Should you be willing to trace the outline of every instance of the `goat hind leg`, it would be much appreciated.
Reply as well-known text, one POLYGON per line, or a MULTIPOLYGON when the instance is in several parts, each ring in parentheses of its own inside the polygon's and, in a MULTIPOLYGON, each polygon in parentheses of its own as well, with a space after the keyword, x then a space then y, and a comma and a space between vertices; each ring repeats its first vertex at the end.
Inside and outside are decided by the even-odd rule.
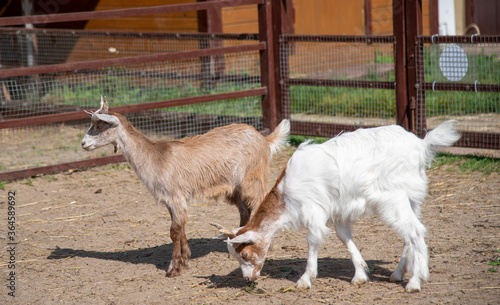
POLYGON ((369 280, 368 274, 367 276, 368 267, 366 263, 363 259, 361 254, 356 246, 353 241, 351 235, 351 229, 349 225, 345 224, 340 224, 335 224, 336 234, 338 237, 344 244, 347 248, 351 256, 352 261, 355 268, 355 274, 351 282, 354 285, 361 285, 367 283, 369 280))
POLYGON ((174 277, 180 275, 182 259, 181 260, 182 255, 181 244, 181 240, 180 238, 182 229, 178 224, 172 223, 170 230, 170 237, 172 240, 173 247, 172 258, 170 262, 169 266, 166 272, 166 277, 174 277))
POLYGON ((402 254, 400 261, 398 265, 390 277, 390 281, 394 282, 403 281, 405 278, 405 272, 407 272, 409 268, 408 268, 411 263, 412 257, 408 256, 411 255, 410 248, 410 242, 406 240, 404 242, 402 254))
POLYGON ((188 267, 189 260, 191 256, 191 252, 190 248, 188 244, 187 238, 185 232, 185 226, 183 226, 182 229, 180 237, 181 255, 182 266, 187 267, 188 267))
POLYGON ((236 195, 228 196, 227 199, 231 204, 236 206, 238 209, 240 216, 240 227, 244 226, 249 222, 252 210, 249 206, 250 206, 246 200, 242 199, 240 194, 234 194, 236 195))
POLYGON ((429 275, 427 246, 424 238, 426 230, 424 226, 420 221, 412 208, 409 200, 407 196, 393 196, 392 206, 398 208, 390 209, 392 212, 397 210, 397 214, 387 213, 381 216, 399 232, 405 241, 402 259, 394 272, 391 276, 390 280, 403 280, 404 271, 410 271, 412 275, 406 287, 406 292, 417 292, 421 290, 421 280, 427 281, 429 275))

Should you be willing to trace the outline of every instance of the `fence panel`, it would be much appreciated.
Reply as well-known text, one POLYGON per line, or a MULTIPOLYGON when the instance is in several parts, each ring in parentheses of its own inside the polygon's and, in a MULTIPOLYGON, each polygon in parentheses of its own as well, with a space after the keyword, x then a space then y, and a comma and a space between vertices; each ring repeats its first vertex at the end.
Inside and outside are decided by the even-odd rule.
POLYGON ((297 134, 331 137, 342 131, 352 130, 362 127, 395 124, 394 38, 382 36, 311 36, 283 35, 280 43, 281 71, 285 116, 292 120, 292 133, 297 134))
POLYGON ((109 33, 55 30, 1 29, 0 34, 0 49, 3 68, 0 73, 0 110, 3 119, 0 123, 0 144, 4 148, 0 160, 0 171, 4 173, 18 170, 113 156, 113 149, 104 149, 89 153, 81 149, 80 142, 90 123, 82 110, 97 108, 101 94, 107 96, 111 109, 125 114, 137 128, 153 138, 178 138, 203 133, 216 127, 237 122, 250 124, 259 129, 263 129, 262 116, 262 97, 266 92, 260 81, 259 43, 257 35, 165 34, 109 33), (135 63, 138 59, 155 54, 164 55, 201 51, 212 45, 220 46, 223 50, 249 47, 250 51, 225 53, 217 55, 135 63), (25 69, 52 69, 65 70, 70 64, 78 67, 78 71, 47 72, 17 76, 7 76, 25 69), (110 60, 117 60, 115 65, 89 68, 90 63, 106 63, 110 60), (38 42, 36 52, 29 46, 34 39, 38 42), (12 54, 15 49, 17 56, 2 56, 12 54))
POLYGON ((432 129, 444 120, 453 119, 458 120, 458 126, 463 135, 457 146, 496 149, 500 149, 500 36, 423 36, 417 38, 417 77, 418 81, 417 100, 417 133, 423 135, 427 129, 432 129))

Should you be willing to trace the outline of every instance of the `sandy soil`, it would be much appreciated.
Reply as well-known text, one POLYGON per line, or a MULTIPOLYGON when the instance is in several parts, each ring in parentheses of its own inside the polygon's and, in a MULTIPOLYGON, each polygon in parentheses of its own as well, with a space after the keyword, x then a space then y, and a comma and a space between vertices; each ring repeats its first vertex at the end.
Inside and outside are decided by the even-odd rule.
MULTIPOLYGON (((293 286, 304 270, 308 251, 304 232, 281 231, 275 238, 274 247, 263 270, 264 276, 252 286, 247 285, 241 275, 237 262, 228 257, 226 246, 221 240, 212 239, 218 232, 207 223, 214 220, 230 228, 239 222, 236 209, 218 201, 202 200, 191 203, 187 231, 192 253, 190 268, 177 278, 165 278, 165 270, 170 259, 172 249, 169 233, 170 218, 165 207, 158 206, 132 170, 125 163, 9 182, 0 193, 0 239, 2 246, 0 265, 2 279, 0 304, 332 304, 336 303, 349 304, 500 304, 500 267, 487 264, 500 257, 500 176, 496 173, 485 176, 477 172, 461 173, 448 166, 428 171, 430 192, 422 208, 423 222, 427 226, 431 278, 420 293, 404 293, 405 283, 391 283, 389 277, 401 255, 402 239, 376 217, 360 220, 354 228, 354 238, 371 270, 371 282, 361 287, 349 285, 354 271, 348 252, 334 234, 327 236, 319 251, 319 275, 311 290, 299 290, 293 286), (15 234, 15 298, 9 296, 9 268, 12 264, 6 245, 8 241, 8 191, 15 191, 16 213, 15 234)), ((292 152, 292 147, 274 159, 269 184, 271 186, 292 152)))

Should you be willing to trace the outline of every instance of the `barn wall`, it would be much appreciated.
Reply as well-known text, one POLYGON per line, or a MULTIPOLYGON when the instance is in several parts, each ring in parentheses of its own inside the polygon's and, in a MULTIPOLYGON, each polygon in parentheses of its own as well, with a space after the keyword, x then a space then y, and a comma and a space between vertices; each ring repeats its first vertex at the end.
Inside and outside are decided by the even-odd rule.
MULTIPOLYGON (((167 14, 160 14, 152 16, 141 16, 111 19, 89 20, 84 29, 91 30, 127 31, 150 32, 197 32, 198 28, 197 11, 191 11, 189 12, 167 14)), ((197 0, 131 0, 127 1, 117 0, 100 0, 95 9, 95 11, 153 6, 179 4, 193 3, 197 0)))
MULTIPOLYGON (((393 0, 371 0, 372 10, 371 9, 372 17, 372 27, 373 35, 393 35, 393 26, 392 17, 393 19, 392 4, 393 0)), ((429 35, 430 31, 430 0, 422 0, 422 10, 423 32, 424 35, 429 35)))
POLYGON ((364 0, 354 0, 350 1, 340 0, 294 0, 295 10, 295 34, 320 35, 365 35, 364 14, 364 0))
POLYGON ((249 6, 233 7, 223 8, 222 11, 223 33, 258 33, 258 13, 256 5, 251 5, 249 6))

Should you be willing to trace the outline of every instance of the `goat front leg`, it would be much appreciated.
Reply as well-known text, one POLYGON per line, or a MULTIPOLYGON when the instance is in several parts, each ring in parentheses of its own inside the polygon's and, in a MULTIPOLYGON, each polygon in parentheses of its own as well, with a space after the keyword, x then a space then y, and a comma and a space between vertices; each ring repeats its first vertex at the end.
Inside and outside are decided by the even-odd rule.
POLYGON ((306 270, 297 283, 298 288, 312 288, 312 281, 316 278, 317 274, 318 254, 318 249, 319 243, 317 238, 313 237, 313 236, 309 230, 307 237, 309 249, 308 250, 308 256, 306 270))
POLYGON ((188 262, 191 254, 185 233, 185 225, 187 221, 187 212, 185 209, 175 210, 175 211, 171 208, 169 208, 172 220, 170 231, 170 236, 172 240, 173 245, 173 249, 172 258, 168 268, 166 272, 166 277, 174 277, 180 275, 182 267, 188 267, 188 262))

